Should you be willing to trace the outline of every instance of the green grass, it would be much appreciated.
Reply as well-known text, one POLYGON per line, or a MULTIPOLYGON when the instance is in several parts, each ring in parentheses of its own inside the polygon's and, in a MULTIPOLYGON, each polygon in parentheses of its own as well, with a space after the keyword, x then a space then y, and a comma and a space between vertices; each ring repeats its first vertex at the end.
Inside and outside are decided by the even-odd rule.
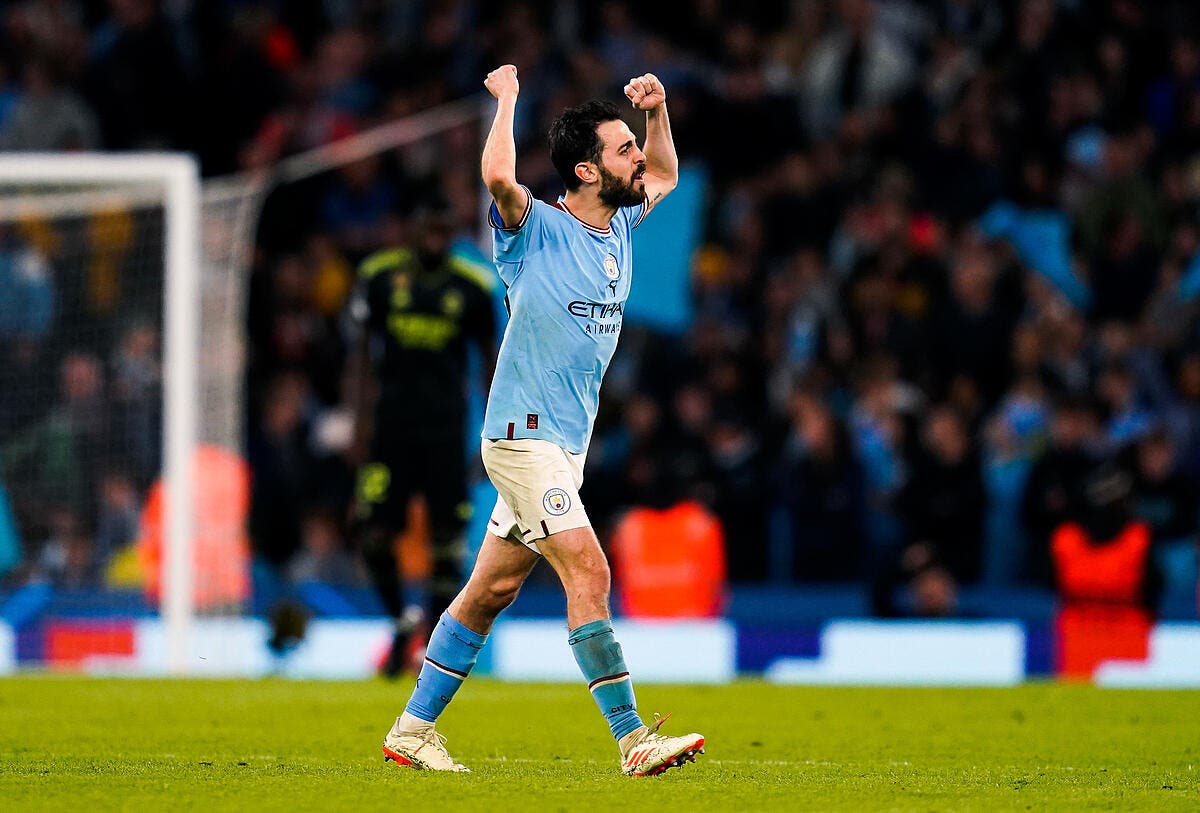
POLYGON ((497 810, 957 810, 1200 809, 1200 693, 1104 691, 1082 686, 1036 685, 1004 690, 784 688, 749 681, 725 687, 639 687, 640 708, 675 712, 667 731, 701 730, 708 738, 707 753, 695 764, 655 779, 632 780, 619 775, 615 746, 582 686, 511 685, 472 679, 440 723, 454 755, 474 769, 470 776, 420 773, 384 764, 377 746, 407 696, 409 684, 264 681, 146 681, 34 676, 0 680, 0 808, 13 809, 110 809, 497 810))

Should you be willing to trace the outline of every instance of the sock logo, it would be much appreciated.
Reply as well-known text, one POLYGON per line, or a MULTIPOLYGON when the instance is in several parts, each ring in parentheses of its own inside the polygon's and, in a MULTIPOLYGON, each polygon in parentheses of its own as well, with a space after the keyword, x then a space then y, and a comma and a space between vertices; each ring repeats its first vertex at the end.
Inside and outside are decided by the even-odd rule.
POLYGON ((611 714, 615 714, 634 709, 634 704, 629 703, 616 706, 611 708, 609 712, 611 714))
POLYGON ((543 505, 545 510, 550 514, 556 516, 560 516, 566 513, 571 507, 571 501, 567 493, 562 488, 552 488, 546 492, 543 498, 543 505))

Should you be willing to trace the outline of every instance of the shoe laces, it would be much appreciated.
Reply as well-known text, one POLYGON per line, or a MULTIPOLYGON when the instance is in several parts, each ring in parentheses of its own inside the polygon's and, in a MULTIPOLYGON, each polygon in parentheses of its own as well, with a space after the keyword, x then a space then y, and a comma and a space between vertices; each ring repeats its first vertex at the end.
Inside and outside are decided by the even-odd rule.
POLYGON ((653 723, 649 726, 645 736, 641 742, 647 742, 662 738, 666 735, 659 734, 659 729, 671 718, 672 714, 668 712, 665 716, 661 716, 655 711, 653 723))
POLYGON ((450 759, 446 745, 447 740, 446 736, 437 731, 436 729, 431 727, 422 739, 423 743, 431 746, 438 750, 449 759, 450 759))

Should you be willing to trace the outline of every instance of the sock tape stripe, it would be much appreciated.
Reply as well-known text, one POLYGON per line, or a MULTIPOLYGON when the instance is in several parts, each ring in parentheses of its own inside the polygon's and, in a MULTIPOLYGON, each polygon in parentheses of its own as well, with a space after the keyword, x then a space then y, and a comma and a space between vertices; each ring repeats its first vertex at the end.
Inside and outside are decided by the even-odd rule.
POLYGON ((455 677, 461 680, 465 680, 469 675, 465 672, 459 671, 446 666, 433 660, 427 656, 424 660, 432 666, 442 672, 450 676, 455 677))
POLYGON ((629 679, 629 671, 623 672, 598 678, 589 683, 588 689, 591 691, 602 686, 611 684, 629 679))

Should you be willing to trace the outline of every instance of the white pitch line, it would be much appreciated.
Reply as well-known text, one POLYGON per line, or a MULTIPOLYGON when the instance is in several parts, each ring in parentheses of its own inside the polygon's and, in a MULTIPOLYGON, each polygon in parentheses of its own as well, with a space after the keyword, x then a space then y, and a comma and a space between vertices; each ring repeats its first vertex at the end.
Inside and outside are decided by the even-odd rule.
MULTIPOLYGON (((790 766, 808 765, 813 766, 832 766, 838 764, 833 762, 809 760, 805 761, 751 760, 727 760, 699 758, 696 764, 737 765, 790 766)), ((565 763, 598 764, 603 762, 595 759, 579 760, 573 760, 569 758, 550 759, 510 758, 502 756, 484 757, 485 761, 491 762, 525 764, 542 764, 565 763)))
POLYGON ((725 760, 713 759, 704 761, 712 764, 725 765, 799 766, 801 765, 818 766, 831 766, 837 764, 830 762, 824 762, 808 760, 804 761, 757 760, 725 760))

